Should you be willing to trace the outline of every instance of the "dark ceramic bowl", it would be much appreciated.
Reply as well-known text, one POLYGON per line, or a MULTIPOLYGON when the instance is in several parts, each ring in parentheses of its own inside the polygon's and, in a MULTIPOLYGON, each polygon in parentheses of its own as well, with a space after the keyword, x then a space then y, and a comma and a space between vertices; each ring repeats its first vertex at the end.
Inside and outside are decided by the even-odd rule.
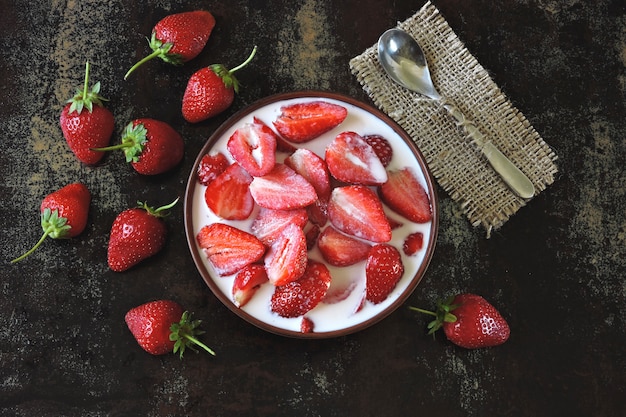
MULTIPOLYGON (((269 332, 285 336, 303 338, 330 338, 357 332, 378 322, 402 305, 414 290, 424 275, 434 251, 438 228, 438 201, 434 184, 423 156, 408 135, 391 119, 379 110, 346 96, 332 93, 306 91, 274 95, 260 100, 234 115, 213 133, 197 156, 189 177, 185 197, 185 230, 191 254, 201 276, 218 299, 233 312, 250 323, 269 332), (348 109, 348 115, 342 124, 319 138, 296 147, 305 147, 323 157, 325 147, 339 132, 354 131, 361 135, 380 134, 389 140, 394 151, 394 156, 388 169, 397 169, 410 166, 428 193, 431 201, 433 220, 425 224, 413 223, 385 207, 387 215, 403 225, 393 230, 392 244, 401 252, 405 271, 394 290, 385 301, 375 304, 364 300, 365 286, 365 261, 343 268, 329 266, 332 282, 326 299, 305 315, 314 323, 314 332, 301 332, 302 317, 286 319, 270 311, 270 299, 275 288, 269 283, 262 285, 249 302, 240 308, 233 302, 231 292, 234 276, 223 277, 218 275, 197 242, 196 237, 202 227, 213 222, 227 223, 247 231, 257 209, 247 221, 226 221, 215 216, 206 205, 204 198, 205 187, 197 180, 197 170, 201 159, 205 154, 219 150, 230 159, 226 146, 227 140, 237 128, 257 117, 270 126, 280 112, 280 107, 286 104, 314 100, 322 100, 342 105, 348 109), (408 256, 402 252, 402 243, 408 234, 417 231, 424 233, 423 247, 416 255, 408 256)), ((309 250, 309 258, 324 261, 318 249, 309 250)))

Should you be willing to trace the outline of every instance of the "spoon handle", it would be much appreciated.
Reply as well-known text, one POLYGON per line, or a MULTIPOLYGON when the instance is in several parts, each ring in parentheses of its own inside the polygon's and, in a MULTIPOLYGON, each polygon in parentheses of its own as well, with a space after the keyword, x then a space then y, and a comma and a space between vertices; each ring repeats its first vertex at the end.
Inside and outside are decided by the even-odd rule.
POLYGON ((452 104, 444 102, 443 107, 448 111, 455 121, 457 125, 459 125, 481 150, 492 167, 501 177, 513 192, 521 198, 528 199, 534 196, 535 190, 532 183, 524 173, 516 166, 482 134, 473 122, 467 119, 460 109, 452 104))

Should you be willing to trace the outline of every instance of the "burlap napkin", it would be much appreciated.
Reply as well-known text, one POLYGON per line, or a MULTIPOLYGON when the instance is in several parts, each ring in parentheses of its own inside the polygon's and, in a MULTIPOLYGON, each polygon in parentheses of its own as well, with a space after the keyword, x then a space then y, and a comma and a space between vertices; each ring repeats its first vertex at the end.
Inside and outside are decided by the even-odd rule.
MULTIPOLYGON (((528 202, 516 196, 493 170, 480 151, 463 133, 439 103, 397 85, 388 77, 379 63, 376 44, 350 60, 350 69, 374 103, 400 125, 414 140, 426 159, 432 174, 439 184, 462 208, 472 225, 485 227, 488 237, 528 202)), ((397 25, 416 39, 425 53, 435 85, 442 96, 459 107, 468 118, 473 121, 483 134, 524 172, 535 186, 535 196, 553 182, 557 169, 554 161, 558 158, 519 110, 515 108, 475 58, 465 47, 436 8, 428 1, 416 14, 397 25)))

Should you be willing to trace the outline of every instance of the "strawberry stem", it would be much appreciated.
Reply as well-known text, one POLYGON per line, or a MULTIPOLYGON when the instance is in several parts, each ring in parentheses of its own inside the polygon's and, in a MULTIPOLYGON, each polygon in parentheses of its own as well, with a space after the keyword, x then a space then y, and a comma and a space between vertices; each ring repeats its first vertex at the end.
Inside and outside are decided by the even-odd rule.
POLYGON ((83 101, 86 101, 88 96, 89 89, 88 88, 88 82, 89 78, 90 66, 89 61, 86 61, 85 68, 85 75, 83 89, 83 93, 82 97, 83 101))
POLYGON ((37 243, 32 248, 22 255, 12 260, 11 263, 15 263, 21 261, 35 251, 44 241, 49 236, 56 239, 68 238, 71 227, 67 222, 67 218, 63 217, 59 217, 59 213, 57 209, 53 210, 49 208, 45 208, 41 215, 41 225, 44 233, 37 243))
POLYGON ((93 110, 93 104, 103 106, 103 101, 109 101, 100 95, 100 82, 96 82, 90 90, 88 86, 89 81, 90 65, 88 60, 85 65, 85 76, 82 88, 78 88, 74 96, 66 102, 70 104, 70 107, 67 112, 70 113, 76 111, 79 115, 82 111, 84 107, 91 113, 93 110))
POLYGON ((409 306, 410 310, 433 316, 436 318, 430 322, 427 327, 429 330, 428 334, 434 334, 445 323, 452 323, 458 319, 454 314, 450 313, 459 306, 455 304, 452 304, 454 297, 449 297, 446 301, 437 301, 437 308, 435 312, 415 307, 409 306))
POLYGON ((31 254, 45 241, 49 234, 49 232, 44 232, 44 233, 36 244, 29 250, 22 255, 10 261, 12 264, 18 262, 22 260, 31 254))
POLYGON ((173 46, 173 44, 168 42, 164 43, 160 40, 156 38, 156 33, 154 31, 150 39, 148 39, 149 45, 153 52, 140 60, 131 67, 124 76, 125 81, 131 73, 146 62, 158 57, 165 61, 174 65, 181 65, 183 62, 178 54, 170 54, 169 52, 173 46))
POLYGON ((138 162, 141 154, 143 152, 144 146, 148 140, 147 136, 148 132, 144 125, 140 123, 134 126, 134 122, 130 122, 126 127, 120 144, 101 148, 89 148, 93 151, 103 152, 117 150, 121 149, 124 150, 126 162, 138 162))
POLYGON ((188 348, 195 350, 195 346, 199 346, 210 354, 214 356, 216 355, 214 351, 196 338, 195 336, 204 333, 204 332, 196 328, 203 322, 200 320, 191 320, 191 316, 189 312, 185 311, 182 315, 179 323, 173 323, 170 327, 170 340, 175 342, 173 349, 174 354, 178 352, 181 359, 183 358, 184 351, 188 348))
POLYGON ((147 205, 147 202, 143 202, 139 201, 137 203, 139 208, 146 210, 150 215, 157 217, 165 217, 171 214, 167 211, 176 205, 180 198, 181 197, 177 197, 174 201, 166 205, 159 207, 155 209, 147 205))
POLYGON ((247 59, 242 63, 235 67, 229 70, 230 73, 233 73, 241 69, 247 65, 252 60, 255 55, 257 50, 257 46, 254 46, 254 47, 251 53, 247 59))

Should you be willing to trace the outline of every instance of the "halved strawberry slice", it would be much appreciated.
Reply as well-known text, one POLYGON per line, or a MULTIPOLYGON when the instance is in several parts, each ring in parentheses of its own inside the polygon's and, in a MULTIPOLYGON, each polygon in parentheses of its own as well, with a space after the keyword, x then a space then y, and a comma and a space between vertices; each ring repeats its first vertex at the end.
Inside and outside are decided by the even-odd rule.
POLYGON ((355 185, 335 188, 332 192, 328 207, 328 214, 330 222, 339 230, 349 235, 377 243, 388 242, 391 238, 391 227, 380 200, 372 190, 366 186, 355 185))
POLYGON ((262 176, 270 172, 275 163, 276 141, 277 134, 259 119, 255 118, 253 123, 246 123, 232 134, 227 143, 227 148, 234 159, 237 162, 252 176, 262 176))
POLYGON ((230 163, 224 154, 220 152, 207 154, 202 157, 197 169, 198 180, 202 185, 207 185, 211 182, 227 169, 230 163))
POLYGON ((237 307, 242 307, 250 300, 259 287, 268 281, 267 274, 263 265, 259 264, 251 264, 244 267, 236 275, 233 283, 232 292, 233 301, 237 307))
POLYGON ((389 165, 393 157, 393 150, 388 140, 384 137, 380 135, 376 134, 362 136, 364 140, 371 146, 379 158, 383 166, 386 167, 389 165))
POLYGON ((325 161, 319 156, 313 152, 302 147, 285 159, 284 163, 289 167, 302 176, 314 187, 317 194, 320 199, 328 200, 330 193, 330 181, 328 169, 325 161))
POLYGON ((288 105, 281 107, 281 114, 273 123, 279 134, 289 141, 297 143, 301 143, 309 141, 331 130, 340 124, 347 117, 347 109, 340 105, 318 100, 316 101, 299 103, 288 105))
POLYGON ((388 244, 379 244, 372 247, 366 263, 366 298, 373 303, 377 304, 385 300, 393 290, 404 273, 404 268, 399 251, 394 247, 388 244))
POLYGON ((355 238, 342 233, 331 226, 327 226, 322 232, 318 238, 318 247, 323 257, 330 265, 337 266, 345 266, 352 265, 367 258, 371 246, 364 242, 355 238))
POLYGON ((378 185, 387 181, 387 172, 373 148, 357 133, 353 132, 342 132, 327 146, 325 153, 325 158, 331 175, 340 181, 351 184, 374 185, 378 185))
POLYGON ((251 232, 266 245, 271 246, 286 226, 293 223, 302 228, 308 223, 308 217, 306 209, 282 210, 273 210, 262 207, 253 221, 251 225, 251 232))
POLYGON ((269 281, 276 286, 283 285, 296 280, 301 277, 305 270, 307 263, 307 247, 306 238, 301 227, 293 223, 285 226, 266 254, 264 262, 269 281))
POLYGON ((414 255, 418 252, 423 248, 423 237, 424 239, 423 233, 419 232, 415 232, 408 235, 405 239, 403 243, 403 250, 406 255, 410 256, 414 255))
POLYGON ((317 200, 317 195, 313 186, 303 177, 285 165, 276 163, 272 171, 266 175, 261 177, 255 177, 252 181, 249 188, 252 196, 258 205, 262 207, 278 210, 289 210, 304 207, 311 204, 317 200))
POLYGON ((196 237, 199 245, 203 250, 211 264, 220 276, 224 276, 233 274, 237 272, 247 265, 251 264, 261 259, 265 252, 265 247, 261 241, 251 234, 232 226, 221 223, 213 223, 202 228, 196 237))
POLYGON ((409 167, 403 169, 388 172, 388 181, 379 187, 379 194, 383 202, 387 204, 392 210, 412 221, 418 223, 426 223, 432 219, 432 211, 429 197, 426 191, 419 182, 409 167))
POLYGON ((271 298, 270 304, 272 311, 283 317, 289 318, 302 316, 317 306, 326 294, 331 282, 330 270, 322 263, 309 259, 304 273, 301 278, 285 285, 277 286, 271 298))
POLYGON ((254 201, 250 193, 249 188, 252 178, 239 164, 233 163, 221 174, 208 185, 204 195, 207 206, 218 216, 224 219, 231 220, 240 220, 247 219, 250 215, 254 207, 254 201))
POLYGON ((300 331, 303 333, 312 333, 314 332, 314 328, 315 326, 313 321, 308 317, 303 317, 301 322, 301 326, 300 331))

